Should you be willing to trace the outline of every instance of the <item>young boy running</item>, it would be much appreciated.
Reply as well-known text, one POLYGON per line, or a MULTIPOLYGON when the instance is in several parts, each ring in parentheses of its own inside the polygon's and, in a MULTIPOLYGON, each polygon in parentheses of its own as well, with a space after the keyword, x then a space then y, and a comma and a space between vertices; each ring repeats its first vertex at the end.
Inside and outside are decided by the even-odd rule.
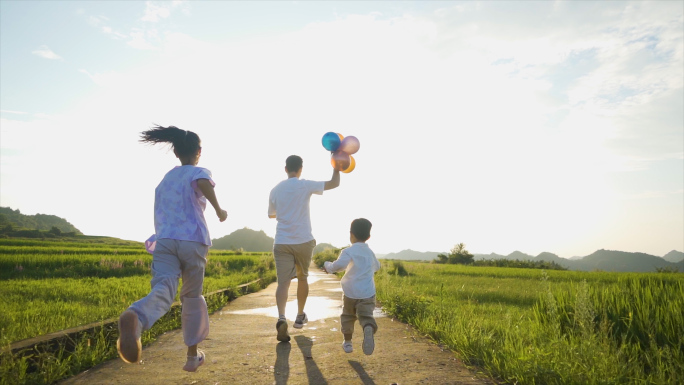
POLYGON ((345 274, 341 280, 341 284, 343 291, 343 310, 341 316, 341 330, 344 336, 343 348, 346 353, 351 353, 353 349, 352 344, 352 335, 354 331, 354 324, 357 319, 362 327, 364 337, 362 346, 363 352, 367 355, 371 355, 374 350, 374 334, 377 330, 377 324, 373 317, 373 313, 375 306, 375 290, 374 275, 381 267, 374 253, 365 242, 370 238, 371 222, 363 218, 358 218, 351 223, 350 238, 352 246, 343 250, 335 262, 326 261, 324 265, 326 272, 332 273, 346 269, 345 274))

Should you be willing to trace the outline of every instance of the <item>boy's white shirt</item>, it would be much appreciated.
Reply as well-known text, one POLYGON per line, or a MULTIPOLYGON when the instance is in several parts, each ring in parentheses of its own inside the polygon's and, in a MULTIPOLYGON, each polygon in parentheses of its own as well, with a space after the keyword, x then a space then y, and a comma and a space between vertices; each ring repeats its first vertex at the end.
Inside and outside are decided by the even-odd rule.
POLYGON ((338 258, 335 262, 324 262, 325 269, 328 273, 332 273, 346 269, 345 274, 341 280, 341 285, 345 296, 354 299, 362 299, 369 298, 375 295, 376 291, 374 281, 374 273, 378 271, 381 266, 374 253, 365 242, 357 242, 350 247, 343 250, 338 258))

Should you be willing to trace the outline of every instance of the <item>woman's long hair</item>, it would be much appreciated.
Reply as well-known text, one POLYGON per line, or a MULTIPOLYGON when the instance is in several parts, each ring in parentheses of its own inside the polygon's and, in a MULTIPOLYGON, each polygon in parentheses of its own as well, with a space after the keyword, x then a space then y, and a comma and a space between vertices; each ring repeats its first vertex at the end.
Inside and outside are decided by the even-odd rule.
POLYGON ((157 125, 149 130, 142 132, 140 142, 152 144, 165 143, 170 143, 178 156, 188 156, 196 154, 200 148, 200 139, 198 135, 193 132, 180 129, 174 126, 164 127, 157 125))

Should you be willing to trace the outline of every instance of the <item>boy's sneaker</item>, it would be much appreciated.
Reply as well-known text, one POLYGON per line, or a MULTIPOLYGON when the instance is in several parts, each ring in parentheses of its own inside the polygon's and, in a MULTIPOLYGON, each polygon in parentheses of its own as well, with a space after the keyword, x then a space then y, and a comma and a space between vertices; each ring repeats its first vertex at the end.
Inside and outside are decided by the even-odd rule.
POLYGON ((288 328, 287 321, 284 319, 279 319, 276 325, 277 333, 277 340, 283 342, 288 342, 290 341, 290 337, 288 332, 288 328))
POLYGON ((344 341, 342 345, 343 348, 346 353, 351 353, 353 352, 353 348, 352 343, 351 341, 344 341))
POLYGON ((370 355, 373 353, 375 344, 374 343, 373 327, 370 325, 366 325, 363 330, 364 338, 362 346, 362 349, 365 355, 370 355))
POLYGON ((198 368, 204 364, 205 360, 205 353, 202 351, 198 350, 197 352, 197 356, 188 356, 185 364, 183 368, 183 370, 190 372, 195 372, 198 368))
POLYGON ((297 329, 303 328, 303 325, 307 323, 308 323, 308 319, 306 313, 304 313, 300 315, 297 315, 296 319, 293 325, 294 328, 299 328, 297 329))
POLYGON ((122 360, 127 363, 138 363, 141 359, 142 346, 140 337, 141 333, 141 328, 137 314, 133 310, 127 309, 120 316, 118 324, 119 332, 119 337, 117 341, 117 351, 122 360))

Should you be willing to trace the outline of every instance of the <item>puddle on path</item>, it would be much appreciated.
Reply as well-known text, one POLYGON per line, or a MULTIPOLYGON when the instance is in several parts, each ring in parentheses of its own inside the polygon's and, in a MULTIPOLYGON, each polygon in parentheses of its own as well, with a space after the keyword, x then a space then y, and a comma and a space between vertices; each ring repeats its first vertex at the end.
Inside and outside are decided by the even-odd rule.
MULTIPOLYGON (((341 311, 342 301, 322 297, 310 296, 307 300, 305 310, 309 322, 329 318, 339 317, 341 311)), ((232 314, 261 315, 276 318, 278 317, 277 305, 268 307, 225 312, 223 313, 232 314)), ((287 301, 286 310, 286 315, 287 319, 292 320, 296 319, 297 307, 297 300, 287 301)))
MULTIPOLYGON (((328 318, 338 318, 342 310, 342 301, 323 297, 312 296, 308 297, 305 309, 307 317, 310 322, 321 320, 328 318)), ((260 315, 277 318, 278 314, 276 305, 268 307, 224 312, 220 314, 260 315)), ((286 316, 288 320, 293 320, 296 318, 297 308, 296 300, 288 301, 286 308, 286 316)), ((373 314, 375 318, 387 316, 380 307, 376 307, 373 314)))
MULTIPOLYGON (((338 318, 342 310, 342 301, 325 297, 313 296, 309 296, 306 303, 305 309, 309 322, 323 320, 327 318, 338 318)), ((277 306, 274 305, 269 307, 232 311, 220 313, 224 314, 259 315, 278 318, 277 306)), ((309 275, 307 281, 311 284, 318 281, 325 283, 330 283, 339 284, 339 280, 327 274, 310 269, 309 275)), ((297 310, 297 299, 286 302, 286 314, 287 319, 292 321, 296 318, 297 310)), ((375 318, 387 316, 380 308, 375 308, 374 313, 375 318)), ((327 289, 327 291, 338 292, 342 292, 342 287, 335 288, 327 289)), ((297 286, 297 278, 292 280, 291 285, 297 286)))
MULTIPOLYGON (((339 280, 335 276, 318 271, 310 268, 308 277, 307 281, 310 285, 316 282, 320 281, 323 283, 339 283, 339 280)), ((297 277, 291 280, 291 285, 298 282, 297 277)))

